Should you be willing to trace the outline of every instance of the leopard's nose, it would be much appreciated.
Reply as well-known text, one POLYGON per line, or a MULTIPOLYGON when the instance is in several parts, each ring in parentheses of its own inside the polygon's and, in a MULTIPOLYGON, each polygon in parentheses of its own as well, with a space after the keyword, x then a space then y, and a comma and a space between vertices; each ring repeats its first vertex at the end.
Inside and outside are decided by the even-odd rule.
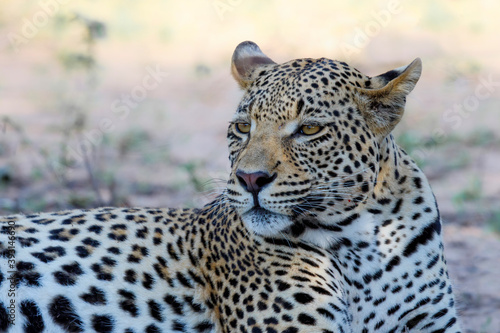
POLYGON ((236 173, 237 178, 243 188, 247 191, 251 193, 255 196, 261 191, 261 189, 275 180, 278 174, 269 175, 268 173, 259 171, 252 173, 246 173, 240 170, 239 169, 236 173))

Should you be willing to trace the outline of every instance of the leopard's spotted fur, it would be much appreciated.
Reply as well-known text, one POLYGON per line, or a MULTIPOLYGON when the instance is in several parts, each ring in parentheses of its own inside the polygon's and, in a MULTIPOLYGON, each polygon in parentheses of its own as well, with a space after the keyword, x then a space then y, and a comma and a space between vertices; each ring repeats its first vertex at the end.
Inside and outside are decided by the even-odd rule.
POLYGON ((390 133, 403 114, 406 95, 412 90, 420 75, 420 60, 376 77, 368 77, 345 63, 324 59, 301 59, 275 65, 254 43, 244 42, 238 46, 233 56, 232 72, 246 92, 227 131, 232 169, 226 190, 215 201, 198 210, 108 208, 6 217, 1 220, 0 265, 0 332, 274 332, 286 333, 301 332, 460 332, 454 305, 454 299, 443 255, 440 217, 435 199, 425 177, 408 155, 398 147, 390 133), (15 246, 9 247, 9 236, 15 237, 15 246))

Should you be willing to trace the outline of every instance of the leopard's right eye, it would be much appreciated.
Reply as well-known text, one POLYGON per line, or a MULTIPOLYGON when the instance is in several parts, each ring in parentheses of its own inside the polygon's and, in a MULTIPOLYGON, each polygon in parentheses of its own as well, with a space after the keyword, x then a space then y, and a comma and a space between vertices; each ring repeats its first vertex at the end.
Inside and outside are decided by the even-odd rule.
POLYGON ((241 133, 246 134, 250 132, 251 125, 248 123, 237 123, 235 127, 236 127, 237 131, 241 133))
POLYGON ((322 128, 322 127, 315 125, 305 125, 300 128, 300 133, 302 134, 309 135, 307 136, 313 135, 319 132, 322 128))

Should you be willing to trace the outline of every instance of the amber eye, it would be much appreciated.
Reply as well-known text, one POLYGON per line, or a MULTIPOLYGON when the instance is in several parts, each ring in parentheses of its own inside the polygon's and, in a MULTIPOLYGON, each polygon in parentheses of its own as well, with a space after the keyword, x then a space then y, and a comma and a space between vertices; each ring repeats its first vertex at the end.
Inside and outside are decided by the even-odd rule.
POLYGON ((249 133, 250 131, 251 125, 248 123, 237 123, 236 125, 236 129, 241 133, 249 133))
POLYGON ((317 133, 321 130, 321 128, 320 126, 308 125, 303 125, 300 130, 301 135, 302 134, 309 135, 313 135, 317 133))

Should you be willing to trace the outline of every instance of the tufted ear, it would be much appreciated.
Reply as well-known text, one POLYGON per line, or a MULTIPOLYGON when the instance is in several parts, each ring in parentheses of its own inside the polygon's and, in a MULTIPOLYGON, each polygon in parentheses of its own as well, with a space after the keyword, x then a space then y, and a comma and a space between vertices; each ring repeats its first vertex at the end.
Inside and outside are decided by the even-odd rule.
POLYGON ((371 78, 370 82, 373 89, 365 88, 357 88, 358 94, 358 106, 369 126, 373 132, 383 137, 389 134, 403 116, 405 105, 407 95, 412 91, 420 77, 422 69, 422 63, 419 57, 410 64, 387 72, 378 76, 371 78))
POLYGON ((250 41, 246 41, 239 44, 236 48, 233 54, 232 59, 231 71, 234 78, 243 89, 247 88, 253 81, 252 75, 256 69, 264 65, 275 64, 275 63, 261 51, 258 45, 250 41))

